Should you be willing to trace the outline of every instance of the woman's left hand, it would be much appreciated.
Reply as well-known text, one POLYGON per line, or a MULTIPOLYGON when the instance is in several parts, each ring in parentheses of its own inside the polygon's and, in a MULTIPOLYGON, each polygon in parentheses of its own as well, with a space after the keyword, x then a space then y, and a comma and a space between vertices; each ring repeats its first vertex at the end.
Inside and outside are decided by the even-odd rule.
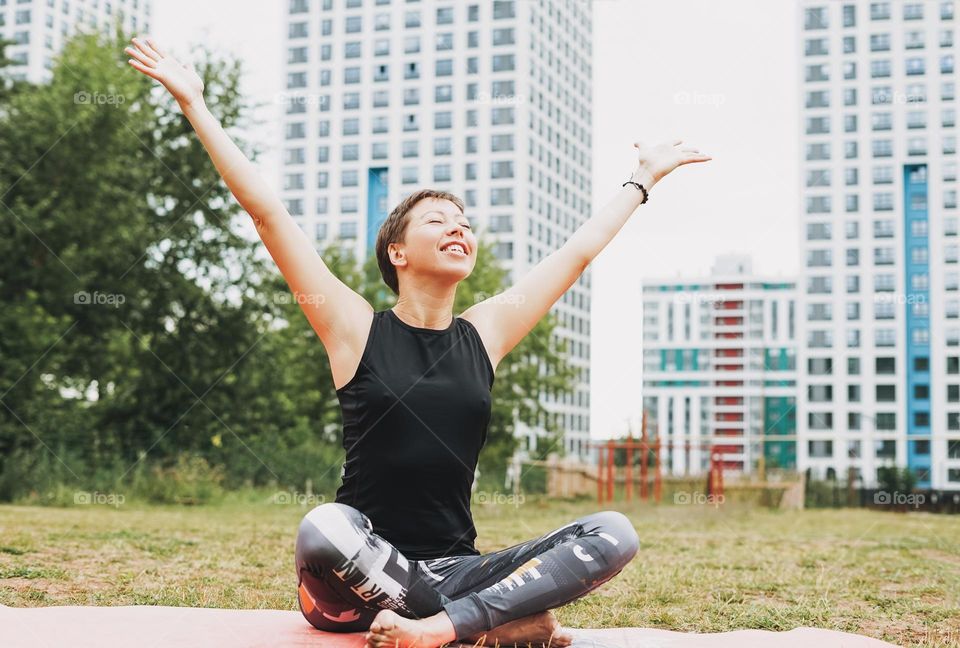
POLYGON ((711 160, 712 158, 691 146, 681 146, 683 140, 676 140, 672 142, 664 142, 654 146, 648 146, 640 142, 635 142, 634 146, 638 151, 638 166, 631 179, 641 184, 648 190, 662 178, 679 166, 686 164, 711 160))

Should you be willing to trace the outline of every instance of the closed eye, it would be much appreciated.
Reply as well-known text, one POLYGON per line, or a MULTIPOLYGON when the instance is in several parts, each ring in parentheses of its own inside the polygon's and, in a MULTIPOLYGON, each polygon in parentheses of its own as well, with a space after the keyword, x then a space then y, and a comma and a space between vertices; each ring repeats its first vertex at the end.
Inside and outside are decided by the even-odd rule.
MULTIPOLYGON (((431 219, 428 223, 440 223, 445 222, 440 219, 431 219)), ((471 229, 471 226, 467 223, 461 223, 459 224, 467 229, 471 229)))

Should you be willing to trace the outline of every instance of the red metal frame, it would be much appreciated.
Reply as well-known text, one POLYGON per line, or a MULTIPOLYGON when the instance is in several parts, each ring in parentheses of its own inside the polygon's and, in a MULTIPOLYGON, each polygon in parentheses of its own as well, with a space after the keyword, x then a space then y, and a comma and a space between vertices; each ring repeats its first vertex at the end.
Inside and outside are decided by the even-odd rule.
MULTIPOLYGON (((638 442, 630 435, 624 440, 608 440, 588 443, 588 447, 597 448, 597 499, 600 504, 613 501, 615 481, 615 449, 622 449, 626 451, 625 476, 625 499, 630 502, 633 498, 633 465, 635 458, 635 453, 639 451, 640 463, 640 478, 639 499, 646 502, 649 498, 649 471, 648 460, 650 451, 654 453, 653 498, 658 504, 661 500, 662 486, 662 474, 660 458, 661 442, 659 436, 651 443, 648 438, 646 412, 643 413, 641 438, 638 442)), ((717 496, 722 502, 723 488, 723 451, 714 446, 710 446, 710 464, 707 483, 707 494, 717 496)), ((688 440, 685 445, 688 449, 691 445, 688 440)))

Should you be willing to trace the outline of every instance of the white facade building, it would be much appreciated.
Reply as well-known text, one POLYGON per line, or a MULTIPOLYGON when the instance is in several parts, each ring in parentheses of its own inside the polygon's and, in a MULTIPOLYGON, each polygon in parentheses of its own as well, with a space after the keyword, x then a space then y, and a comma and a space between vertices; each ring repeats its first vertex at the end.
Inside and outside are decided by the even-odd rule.
POLYGON ((725 471, 744 474, 767 468, 795 469, 796 329, 795 284, 791 281, 753 275, 749 257, 730 255, 718 258, 710 276, 699 278, 647 279, 643 283, 643 396, 649 439, 660 439, 662 471, 667 475, 699 475, 708 471, 711 452, 720 452, 725 471))
MULTIPOLYGON (((434 0, 287 0, 283 72, 285 76, 282 196, 291 214, 321 247, 336 242, 361 259, 371 252, 380 223, 402 198, 424 187, 443 189, 462 197, 474 230, 491 244, 513 281, 566 240, 590 215, 591 183, 592 5, 581 0, 434 0)), ((558 335, 569 341, 569 361, 583 371, 574 396, 564 402, 542 397, 548 409, 562 416, 567 452, 585 452, 589 431, 589 321, 591 273, 589 269, 552 310, 560 320, 558 335)), ((536 448, 536 433, 524 429, 528 449, 536 448)))
POLYGON ((957 1, 929 0, 923 2, 852 0, 823 1, 801 0, 799 46, 801 97, 801 274, 798 287, 801 295, 798 463, 815 477, 848 479, 868 487, 877 486, 877 470, 886 465, 907 466, 917 475, 919 488, 960 490, 960 280, 957 196, 957 1))
POLYGON ((6 48, 6 54, 15 64, 5 69, 5 76, 13 79, 40 82, 49 80, 54 57, 61 49, 65 41, 79 30, 98 30, 112 35, 117 20, 128 33, 148 32, 150 27, 151 0, 0 0, 0 38, 14 42, 6 48))

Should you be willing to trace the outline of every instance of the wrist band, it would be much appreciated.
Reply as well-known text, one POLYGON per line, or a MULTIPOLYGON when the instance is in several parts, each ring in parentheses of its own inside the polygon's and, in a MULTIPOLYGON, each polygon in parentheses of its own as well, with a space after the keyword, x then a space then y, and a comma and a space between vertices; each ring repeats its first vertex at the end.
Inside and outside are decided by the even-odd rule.
POLYGON ((638 188, 643 194, 643 199, 640 204, 646 204, 648 197, 648 193, 646 189, 640 184, 629 180, 621 186, 626 186, 627 184, 631 184, 638 188))

